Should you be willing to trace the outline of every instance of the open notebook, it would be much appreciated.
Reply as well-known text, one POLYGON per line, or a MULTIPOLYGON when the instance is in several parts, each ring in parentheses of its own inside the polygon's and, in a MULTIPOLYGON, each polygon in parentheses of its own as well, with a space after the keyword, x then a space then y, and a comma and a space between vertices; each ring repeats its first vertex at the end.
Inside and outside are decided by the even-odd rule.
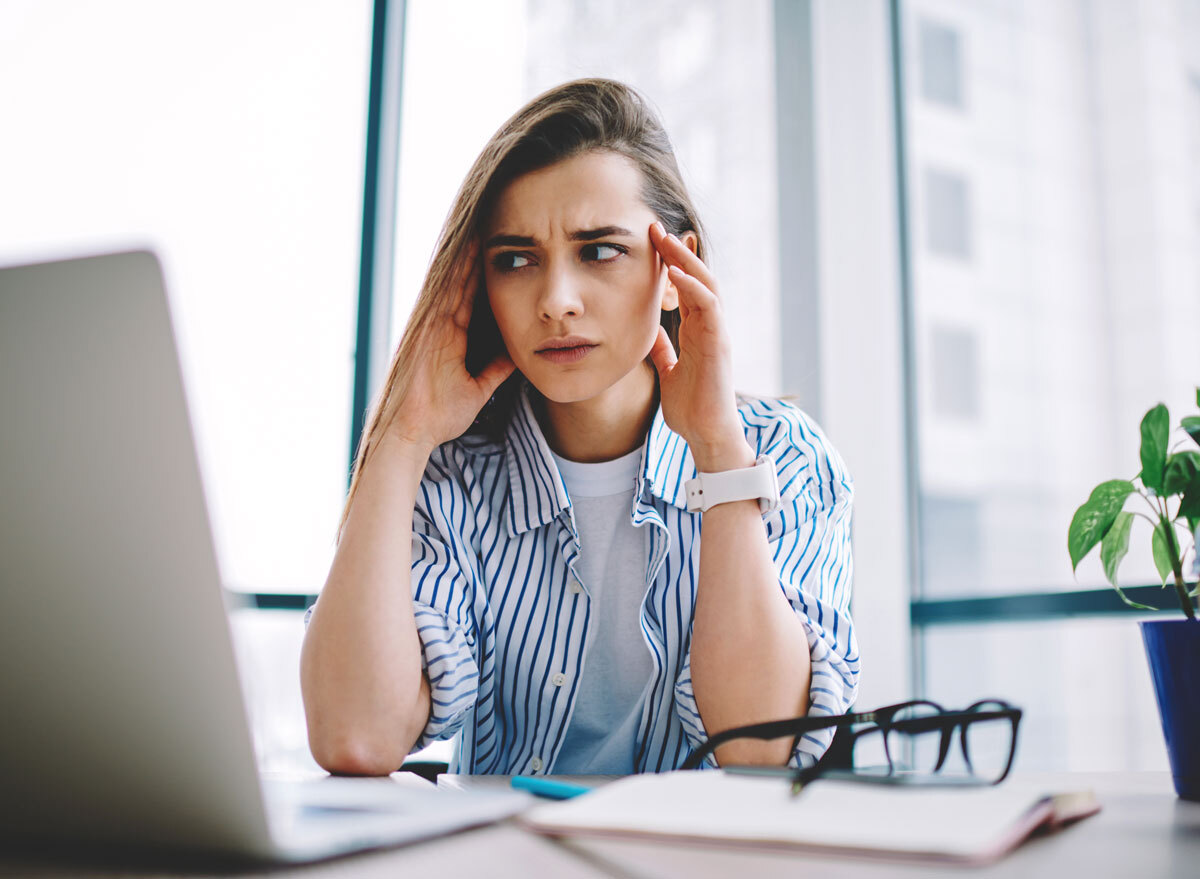
POLYGON ((829 780, 813 782, 792 798, 789 784, 781 779, 713 771, 696 771, 632 776, 575 799, 534 808, 520 819, 533 829, 550 834, 658 837, 746 844, 758 847, 800 848, 811 851, 981 864, 992 861, 1017 846, 1039 826, 1053 827, 1099 812, 1099 804, 1090 791, 1051 795, 1014 785, 943 788, 875 785, 829 780))

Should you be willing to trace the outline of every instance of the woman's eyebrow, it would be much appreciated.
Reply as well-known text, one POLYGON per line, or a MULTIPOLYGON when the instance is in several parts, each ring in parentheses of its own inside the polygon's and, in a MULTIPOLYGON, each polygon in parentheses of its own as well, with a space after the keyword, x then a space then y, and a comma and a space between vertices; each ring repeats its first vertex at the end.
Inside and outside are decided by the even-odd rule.
POLYGON ((617 236, 627 236, 632 237, 633 233, 623 227, 613 225, 609 225, 590 230, 582 230, 571 232, 569 235, 570 240, 577 241, 589 241, 604 237, 617 236))
MULTIPOLYGON (((613 225, 609 225, 588 230, 577 230, 569 233, 568 238, 573 241, 589 241, 612 236, 623 236, 632 237, 633 233, 624 227, 613 225)), ((512 246, 532 247, 537 245, 537 239, 530 236, 523 236, 504 233, 500 233, 489 238, 484 246, 485 250, 497 247, 512 246)))

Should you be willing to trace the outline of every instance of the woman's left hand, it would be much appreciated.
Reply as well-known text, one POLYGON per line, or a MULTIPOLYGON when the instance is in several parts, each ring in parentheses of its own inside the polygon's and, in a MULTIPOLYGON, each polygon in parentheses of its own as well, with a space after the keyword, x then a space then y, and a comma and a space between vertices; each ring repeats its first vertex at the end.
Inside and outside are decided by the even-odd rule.
POLYGON ((657 222, 650 226, 650 239, 667 267, 669 279, 678 292, 680 318, 679 341, 681 352, 677 354, 662 326, 650 354, 658 373, 663 416, 668 426, 687 441, 698 470, 708 472, 751 466, 754 460, 738 415, 732 376, 732 351, 715 279, 699 257, 657 222))

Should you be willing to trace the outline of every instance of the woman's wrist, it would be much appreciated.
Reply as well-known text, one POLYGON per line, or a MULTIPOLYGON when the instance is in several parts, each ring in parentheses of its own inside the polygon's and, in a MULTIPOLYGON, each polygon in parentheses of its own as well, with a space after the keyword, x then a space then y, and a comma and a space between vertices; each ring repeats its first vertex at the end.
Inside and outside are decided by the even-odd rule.
POLYGON ((754 465, 756 458, 754 451, 743 435, 727 441, 694 446, 689 444, 695 466, 699 472, 713 473, 750 467, 754 465))
POLYGON ((416 440, 388 431, 383 434, 380 442, 374 453, 390 467, 414 484, 419 484, 429 459, 436 446, 426 441, 416 440))

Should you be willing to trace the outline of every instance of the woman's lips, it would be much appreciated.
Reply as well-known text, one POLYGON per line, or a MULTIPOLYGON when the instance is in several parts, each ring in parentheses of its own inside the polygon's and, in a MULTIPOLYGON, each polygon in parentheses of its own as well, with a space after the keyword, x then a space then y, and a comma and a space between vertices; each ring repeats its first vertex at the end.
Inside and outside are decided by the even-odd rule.
POLYGON ((594 343, 565 348, 550 348, 537 351, 537 355, 557 364, 564 364, 578 362, 588 355, 596 347, 594 343))

